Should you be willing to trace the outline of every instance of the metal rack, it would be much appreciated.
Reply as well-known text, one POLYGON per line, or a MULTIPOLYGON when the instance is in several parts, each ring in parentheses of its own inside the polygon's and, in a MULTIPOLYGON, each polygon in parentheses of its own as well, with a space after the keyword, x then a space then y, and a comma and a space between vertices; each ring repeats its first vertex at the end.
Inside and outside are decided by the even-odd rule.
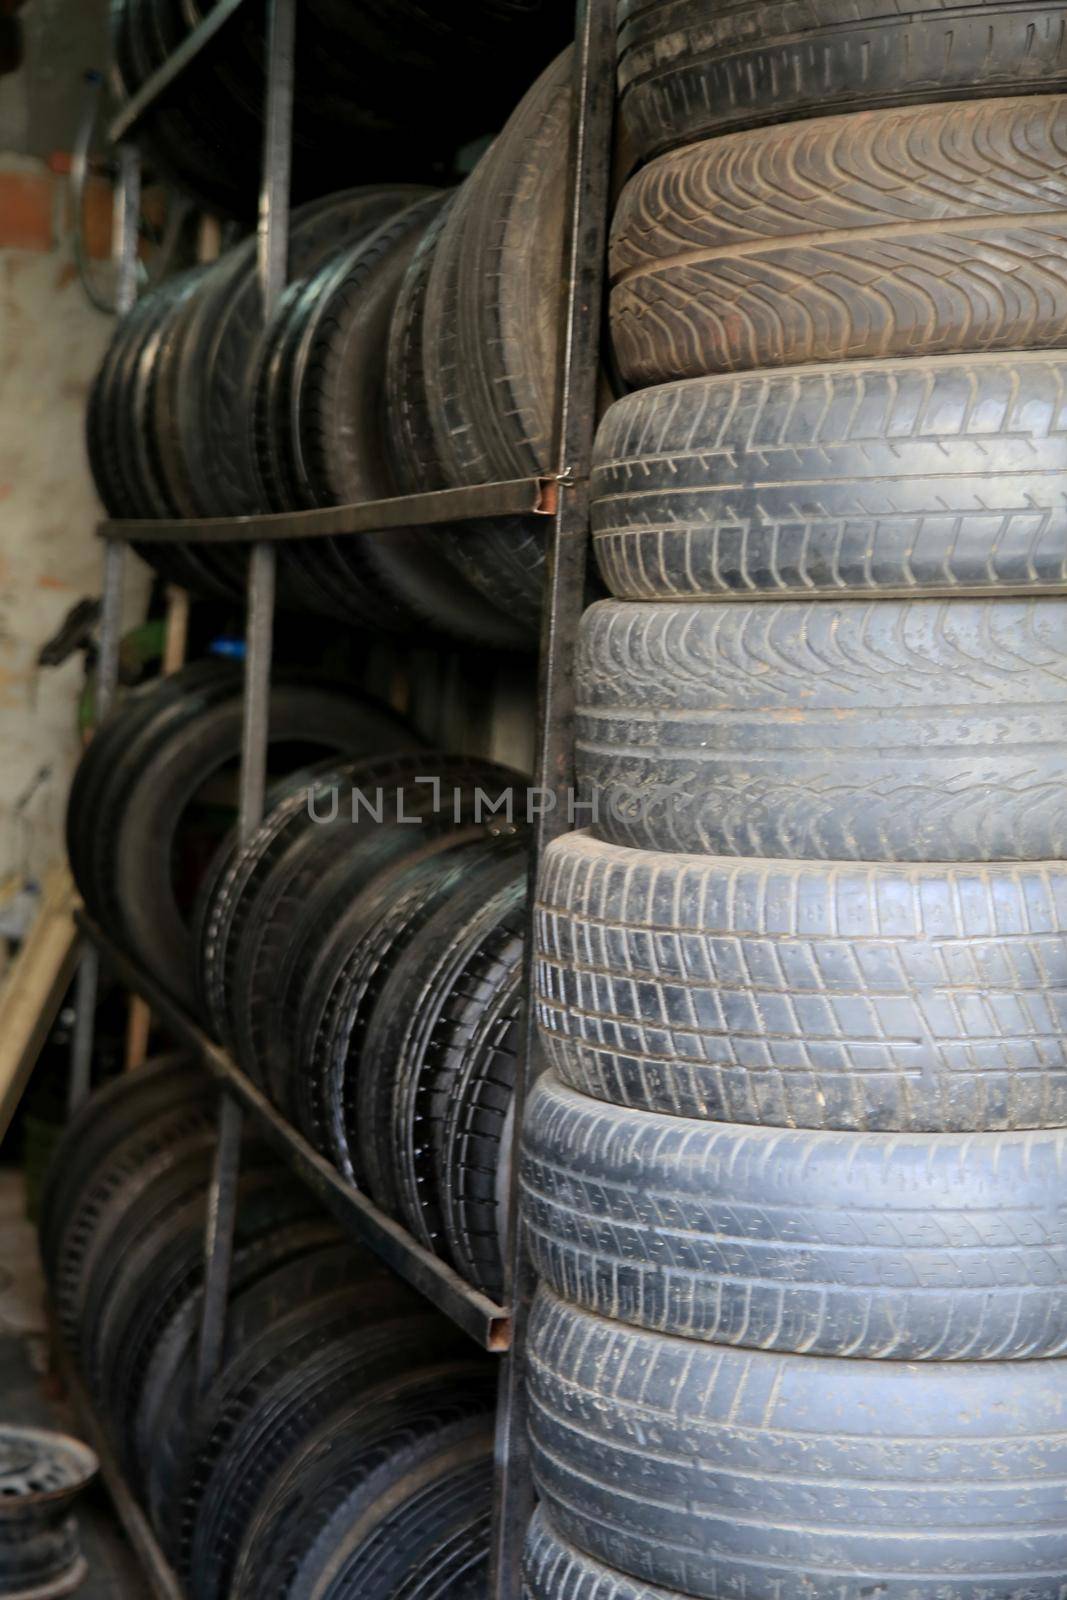
MULTIPOLYGON (((505 514, 551 518, 540 652, 534 782, 556 801, 536 819, 531 847, 530 907, 539 858, 546 844, 568 826, 566 798, 573 785, 573 650, 582 603, 588 532, 588 478, 594 425, 614 98, 615 0, 577 0, 569 203, 563 260, 557 439, 552 472, 545 476, 290 514, 174 522, 104 522, 103 602, 98 684, 98 709, 106 711, 117 687, 124 549, 129 541, 250 542, 239 823, 241 837, 249 837, 263 815, 277 540, 347 535, 505 514)), ((247 1114, 349 1234, 365 1243, 485 1348, 501 1355, 491 1578, 493 1600, 521 1600, 521 1548, 534 1497, 526 1442, 523 1370, 526 1316, 532 1291, 531 1271, 522 1246, 516 1159, 511 1160, 508 1304, 495 1306, 343 1179, 282 1117, 234 1063, 137 963, 84 917, 71 1097, 74 1104, 88 1091, 93 1011, 101 953, 125 982, 201 1060, 221 1085, 219 1123, 208 1209, 198 1380, 201 1393, 217 1370, 223 1344, 243 1117, 247 1114)), ((265 317, 285 288, 296 0, 269 0, 263 171, 259 208, 258 273, 265 317)), ((118 149, 117 248, 120 270, 120 311, 134 303, 140 172, 135 146, 126 142, 144 113, 210 41, 243 0, 220 0, 159 71, 122 108, 109 129, 118 149)), ((117 1468, 104 1475, 155 1593, 176 1600, 175 1581, 117 1468)), ((514 1120, 517 1140, 526 1088, 539 1072, 537 1028, 527 1007, 514 1120)), ((82 1395, 81 1410, 94 1439, 102 1434, 82 1395)), ((526 939, 528 994, 533 939, 526 939)))

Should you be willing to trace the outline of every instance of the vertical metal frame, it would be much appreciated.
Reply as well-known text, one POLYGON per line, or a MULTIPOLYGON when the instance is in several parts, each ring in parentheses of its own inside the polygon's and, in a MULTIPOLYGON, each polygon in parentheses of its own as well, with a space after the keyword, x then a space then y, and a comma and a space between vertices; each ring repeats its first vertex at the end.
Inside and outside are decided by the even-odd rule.
MULTIPOLYGON (((257 265, 263 321, 270 316, 285 285, 287 273, 296 0, 267 0, 268 37, 262 169, 259 208, 257 265)), ((251 836, 262 821, 266 780, 275 584, 275 549, 271 543, 255 543, 249 554, 238 829, 242 842, 251 836)), ((243 1110, 225 1091, 220 1097, 218 1135, 209 1192, 205 1252, 205 1274, 197 1364, 198 1394, 202 1398, 218 1370, 223 1349, 240 1164, 243 1110)))
POLYGON ((574 768, 574 659, 578 626, 583 609, 588 542, 589 476, 595 426, 615 93, 615 0, 578 0, 571 135, 571 195, 565 244, 557 466, 558 500, 550 535, 540 654, 535 780, 555 801, 536 821, 530 861, 529 915, 524 963, 527 1001, 515 1098, 509 1222, 509 1289, 512 1323, 511 1350, 502 1361, 496 1422, 495 1477, 490 1591, 495 1600, 522 1600, 522 1549, 534 1501, 528 1442, 525 1385, 526 1327, 535 1281, 522 1236, 519 1145, 526 1094, 542 1068, 533 994, 533 912, 538 868, 543 851, 552 840, 576 826, 574 768))
MULTIPOLYGON (((137 293, 141 173, 139 156, 135 147, 125 143, 118 147, 118 179, 115 191, 112 227, 112 256, 117 269, 115 302, 117 314, 124 315, 136 303, 137 293)), ((101 616, 96 672, 94 719, 97 723, 109 712, 117 690, 124 586, 125 548, 119 541, 106 541, 104 553, 101 616)), ((90 1093, 96 1009, 99 984, 99 952, 89 942, 83 941, 79 959, 68 1093, 68 1112, 73 1113, 90 1093)))

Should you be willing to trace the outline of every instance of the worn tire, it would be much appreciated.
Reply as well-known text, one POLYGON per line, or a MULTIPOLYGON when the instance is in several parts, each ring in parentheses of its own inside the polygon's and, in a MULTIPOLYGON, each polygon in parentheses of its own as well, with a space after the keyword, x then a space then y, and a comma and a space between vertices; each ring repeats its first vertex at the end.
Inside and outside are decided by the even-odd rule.
POLYGON ((606 586, 621 599, 775 598, 867 594, 888 597, 933 591, 953 595, 1027 590, 1037 585, 1067 585, 1067 498, 1060 482, 1061 441, 1067 421, 1067 359, 1055 352, 854 363, 692 380, 630 394, 610 407, 597 434, 592 480, 593 547, 606 586))
POLYGON ((683 1600, 677 1592, 651 1586, 618 1572, 580 1551, 560 1535, 553 1526, 543 1506, 537 1506, 527 1534, 523 1557, 524 1600, 683 1600))
POLYGON ((982 1134, 872 1134, 760 1128, 692 1120, 609 1106, 562 1086, 550 1073, 539 1080, 526 1111, 521 1169, 526 1237, 538 1273, 559 1296, 601 1316, 685 1339, 802 1354, 902 1361, 1020 1360, 1062 1355, 1067 1348, 1067 1215, 1061 1201, 1067 1157, 1067 1130, 982 1134))
POLYGON ((595 807, 594 834, 616 843, 669 852, 873 861, 1057 860, 1067 855, 1067 816, 1061 800, 1067 775, 1067 601, 1048 599, 813 601, 753 605, 607 602, 591 607, 582 621, 577 662, 576 760, 583 797, 595 807))
POLYGON ((542 1288, 530 1321, 527 1366, 534 1475, 553 1526, 574 1546, 636 1578, 708 1600, 739 1593, 760 1600, 857 1600, 875 1593, 893 1600, 934 1593, 948 1600, 974 1600, 978 1594, 1009 1600, 1058 1600, 1067 1554, 1060 1490, 1067 1439, 1067 1364, 1060 1360, 957 1364, 849 1361, 730 1349, 634 1330, 569 1307, 542 1288))
MULTIPOLYGON (((551 472, 556 396, 555 380, 572 67, 569 50, 555 60, 532 87, 460 191, 433 251, 426 294, 423 343, 428 409, 435 451, 448 484, 460 486, 551 472)), ((475 523, 461 532, 441 535, 443 551, 476 589, 535 637, 540 621, 547 538, 534 519, 512 517, 475 523)))
POLYGON ((557 1074, 574 1089, 609 1103, 672 1115, 775 1126, 882 1131, 983 1131, 1067 1125, 1067 863, 991 867, 793 862, 665 854, 610 845, 579 832, 550 843, 542 862, 535 917, 535 996, 543 1049, 557 1074))
POLYGON ((610 318, 614 351, 622 378, 633 387, 726 372, 826 361, 1044 348, 1067 343, 1067 97, 1047 96, 918 107, 784 125, 710 141, 663 157, 632 178, 620 197, 612 229, 610 318))
POLYGON ((848 0, 746 0, 712 12, 702 0, 673 0, 664 4, 624 0, 619 9, 619 86, 621 119, 636 159, 738 128, 808 116, 952 98, 1055 91, 1067 84, 1067 56, 1062 3, 986 0, 980 6, 956 0, 909 0, 907 7, 872 4, 857 6, 848 0))

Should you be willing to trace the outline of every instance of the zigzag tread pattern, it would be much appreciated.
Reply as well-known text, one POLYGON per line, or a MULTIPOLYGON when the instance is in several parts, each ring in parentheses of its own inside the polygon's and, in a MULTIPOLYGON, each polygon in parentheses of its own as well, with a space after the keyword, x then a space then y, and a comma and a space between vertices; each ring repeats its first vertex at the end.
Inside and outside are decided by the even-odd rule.
POLYGON ((790 1127, 920 1130, 1059 1126, 1067 1122, 1067 868, 1048 862, 1026 867, 904 867, 712 859, 629 850, 576 833, 549 845, 541 870, 535 916, 535 1004, 546 1055, 564 1082, 600 1101, 681 1116, 790 1127))
POLYGON ((611 236, 611 328, 622 376, 634 387, 712 373, 814 361, 1049 347, 1067 336, 1067 273, 1061 264, 1067 229, 1067 101, 1056 95, 839 116, 729 136, 659 158, 630 181, 620 199, 611 236))

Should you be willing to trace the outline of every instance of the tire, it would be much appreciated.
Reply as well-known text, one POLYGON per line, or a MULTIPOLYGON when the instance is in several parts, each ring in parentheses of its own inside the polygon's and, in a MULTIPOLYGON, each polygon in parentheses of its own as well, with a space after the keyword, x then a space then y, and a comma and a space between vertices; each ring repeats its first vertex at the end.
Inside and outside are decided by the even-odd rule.
POLYGON ((995 0, 978 6, 954 0, 911 0, 906 10, 887 5, 858 7, 845 0, 802 0, 801 4, 744 0, 726 10, 712 11, 700 0, 678 0, 649 6, 645 0, 624 0, 619 11, 619 96, 623 128, 637 160, 737 128, 807 116, 960 97, 1057 91, 1067 83, 1067 46, 1062 31, 1063 7, 1058 4, 995 0))
POLYGON ((495 938, 472 965, 470 995, 482 986, 489 992, 480 1007, 469 996, 455 1008, 441 1061, 447 1067, 459 1056, 455 1092, 449 1099, 434 1150, 448 1251, 462 1276, 496 1302, 505 1301, 507 1236, 516 1086, 524 999, 522 962, 526 916, 525 900, 497 929, 495 938))
POLYGON ((298 1027, 303 1044, 298 1095, 299 1121, 305 1132, 350 1180, 367 1189, 381 1207, 394 1215, 399 1205, 389 1155, 392 1126, 393 1082, 399 1064, 392 1058, 370 1058, 363 1050, 370 1019, 389 974, 412 939, 450 895, 472 878, 482 882, 488 896, 498 887, 502 862, 519 848, 513 840, 496 838, 481 828, 448 833, 392 870, 373 879, 332 933, 305 992, 298 1027))
POLYGON ((563 1086, 549 1073, 536 1084, 525 1118, 522 1169, 526 1238, 537 1273, 560 1297, 600 1316, 687 1339, 764 1350, 897 1361, 1023 1360, 1061 1355, 1067 1347, 1067 1226, 1059 1199, 1067 1157, 1067 1130, 977 1134, 861 1134, 770 1129, 697 1121, 607 1106, 563 1086))
MULTIPOLYGON (((120 783, 121 763, 112 776, 111 849, 101 860, 101 870, 116 903, 112 926, 122 939, 172 992, 193 1003, 191 935, 174 895, 170 851, 185 811, 207 779, 237 758, 240 749, 242 709, 240 694, 218 694, 211 705, 199 705, 192 699, 166 735, 144 750, 127 786, 120 783)), ((366 749, 406 738, 404 726, 387 710, 310 683, 278 682, 272 691, 268 741, 277 748, 296 741, 323 754, 366 749)))
POLYGON ((613 595, 632 600, 750 599, 871 594, 1023 592, 1038 585, 1067 584, 1067 501, 1057 487, 1061 430, 1067 417, 1067 359, 1036 353, 836 365, 684 382, 632 394, 611 406, 598 431, 592 481, 592 538, 600 572, 613 595))
POLYGON ((199 1003, 203 1014, 209 1017, 217 1038, 232 1047, 234 1036, 231 1018, 237 974, 237 952, 261 892, 292 843, 316 827, 310 816, 315 796, 351 788, 369 771, 381 776, 396 777, 417 767, 423 759, 419 752, 376 761, 327 762, 302 771, 276 785, 268 796, 264 819, 251 838, 241 845, 237 829, 228 834, 216 854, 202 882, 193 919, 199 1003))
POLYGON ((615 1571, 581 1552, 556 1532, 543 1507, 538 1507, 534 1513, 526 1539, 523 1564, 524 1600, 683 1600, 677 1592, 651 1586, 615 1571))
POLYGON ((408 853, 430 844, 440 834, 468 824, 478 816, 479 792, 494 793, 524 781, 520 775, 495 763, 425 751, 421 755, 363 763, 352 772, 352 785, 357 794, 354 817, 351 803, 339 811, 338 820, 303 831, 271 871, 247 919, 247 931, 237 955, 233 1024, 238 1061, 288 1116, 294 1118, 293 1065, 298 1059, 298 1023, 301 1001, 324 938, 375 875, 390 869, 408 853), (417 830, 399 818, 419 818, 417 830), (440 792, 424 778, 437 776, 440 792), (388 805, 382 790, 393 793, 388 805), (361 793, 371 805, 358 802, 361 793))
POLYGON ((564 1540, 637 1579, 707 1600, 732 1592, 760 1600, 855 1600, 876 1593, 893 1600, 935 1593, 947 1600, 973 1600, 978 1593, 1016 1600, 1056 1600, 1067 1555, 1059 1488, 1067 1421, 1067 1364, 1061 1361, 937 1364, 836 1360, 727 1349, 637 1331, 575 1310, 541 1289, 531 1318, 527 1366, 534 1473, 547 1514, 564 1540))
POLYGON ((1048 96, 918 107, 790 124, 709 141, 663 157, 633 178, 621 194, 612 229, 610 318, 614 351, 621 376, 632 388, 711 374, 814 362, 1049 348, 1067 343, 1067 98, 1048 96))
MULTIPOLYGON (((413 1529, 407 1517, 406 1539, 391 1538, 391 1555, 379 1547, 384 1535, 398 1533, 398 1518, 417 1500, 425 1513, 425 1489, 455 1478, 455 1469, 481 1457, 480 1486, 483 1511, 488 1502, 489 1417, 492 1406, 490 1375, 483 1360, 456 1361, 448 1365, 424 1366, 355 1396, 340 1407, 292 1453, 259 1502, 237 1559, 229 1593, 236 1600, 253 1600, 276 1591, 281 1573, 294 1594, 308 1593, 315 1569, 336 1562, 344 1569, 366 1561, 363 1578, 372 1584, 353 1591, 368 1600, 392 1600, 402 1575, 430 1543, 439 1559, 446 1555, 441 1540, 453 1520, 446 1514, 413 1529), (349 1530, 356 1532, 355 1550, 343 1551, 349 1530)), ((352 1582, 347 1569, 340 1582, 352 1582)))
MULTIPOLYGON (((185 450, 200 488, 201 511, 205 515, 237 515, 259 511, 246 422, 247 402, 260 329, 260 303, 254 238, 224 256, 213 273, 182 344, 179 419, 185 450)), ((333 251, 360 233, 368 235, 382 222, 426 192, 414 186, 382 185, 348 190, 297 209, 290 228, 289 280, 311 277, 333 251)))
POLYGON ((358 1292, 335 1296, 328 1305, 313 1306, 272 1330, 270 1354, 264 1343, 263 1359, 242 1381, 224 1373, 193 1448, 182 1501, 182 1544, 178 1564, 194 1600, 214 1600, 229 1594, 229 1577, 258 1500, 291 1452, 346 1396, 410 1367, 429 1349, 443 1357, 455 1352, 463 1335, 418 1306, 401 1315, 369 1310, 358 1292))
POLYGON ((977 1132, 1067 1125, 1067 939, 1067 864, 1046 862, 1024 867, 816 863, 670 855, 613 846, 579 832, 550 843, 542 862, 536 917, 535 995, 542 1047, 556 1074, 574 1089, 608 1103, 670 1115, 767 1126, 914 1132, 977 1132))
MULTIPOLYGON (((526 862, 519 860, 500 863, 489 876, 501 880, 494 889, 484 874, 476 874, 452 894, 410 942, 383 988, 367 1029, 362 1053, 364 1061, 387 1066, 381 1081, 382 1098, 392 1079, 391 1108, 388 1114, 391 1158, 389 1167, 399 1214, 412 1235, 427 1247, 448 1258, 442 1210, 442 1180, 447 1161, 438 1159, 437 1145, 442 1139, 449 1106, 458 1096, 474 1032, 502 972, 488 952, 502 939, 502 923, 509 924, 508 949, 516 942, 509 927, 525 904, 526 862)), ((521 958, 521 930, 517 942, 521 958)))
MULTIPOLYGON (((384 371, 391 315, 400 283, 421 237, 433 223, 447 197, 433 193, 382 225, 359 245, 340 254, 320 282, 316 300, 303 328, 289 403, 289 425, 302 483, 302 505, 344 504, 390 497, 397 490, 384 453, 384 371)), ((440 551, 440 533, 414 528, 317 543, 312 555, 323 564, 329 557, 337 571, 337 588, 346 598, 365 589, 364 610, 376 618, 396 612, 399 626, 417 621, 498 647, 522 648, 524 632, 466 582, 440 551)))
MULTIPOLYGON (((435 450, 447 483, 458 486, 551 472, 556 400, 555 372, 559 335, 559 298, 573 56, 566 50, 537 80, 458 194, 433 253, 426 298, 423 343, 428 409, 435 450)), ((444 552, 475 588, 535 637, 539 626, 547 539, 533 518, 504 518, 440 536, 444 552)))
MULTIPOLYGON (((280 1230, 234 1251, 221 1366, 225 1366, 267 1326, 283 1318, 293 1305, 325 1296, 362 1278, 373 1278, 371 1261, 343 1243, 335 1227, 324 1215, 315 1221, 280 1230)), ((142 1499, 168 1557, 174 1554, 178 1530, 176 1499, 183 1478, 192 1430, 199 1413, 196 1368, 203 1294, 189 1294, 160 1335, 147 1369, 134 1426, 136 1457, 143 1475, 142 1499)))
POLYGON ((97 1168, 106 1162, 124 1138, 138 1133, 160 1113, 176 1108, 186 1111, 196 1102, 210 1098, 210 1078, 191 1057, 176 1052, 146 1062, 134 1076, 117 1076, 95 1090, 64 1127, 52 1153, 42 1187, 38 1216, 39 1250, 46 1277, 53 1282, 63 1234, 80 1208, 84 1188, 96 1180, 97 1168))
POLYGON ((757 605, 602 602, 582 619, 577 666, 576 760, 581 791, 594 812, 593 833, 614 843, 669 852, 870 861, 1058 860, 1067 855, 1067 819, 1061 797, 1067 774, 1067 602, 1052 598, 1031 600, 815 601, 757 605))
POLYGON ((188 1101, 158 1110, 133 1132, 122 1138, 87 1178, 76 1197, 76 1206, 55 1242, 53 1263, 49 1276, 51 1296, 64 1345, 75 1359, 81 1359, 82 1317, 93 1267, 100 1245, 101 1235, 122 1213, 131 1196, 136 1196, 154 1168, 165 1167, 178 1156, 209 1148, 214 1136, 216 1102, 205 1093, 188 1101))

